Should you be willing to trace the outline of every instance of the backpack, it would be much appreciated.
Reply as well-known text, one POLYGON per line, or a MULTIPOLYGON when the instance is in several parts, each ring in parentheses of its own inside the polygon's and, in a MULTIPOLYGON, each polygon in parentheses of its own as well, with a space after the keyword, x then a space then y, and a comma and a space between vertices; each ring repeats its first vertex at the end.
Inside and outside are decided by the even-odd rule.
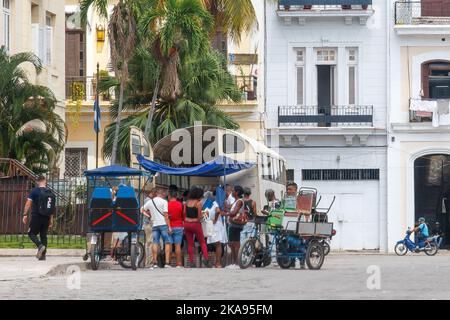
POLYGON ((43 189, 41 189, 40 192, 38 200, 38 213, 43 216, 49 216, 53 214, 55 209, 55 204, 56 198, 52 191, 47 188, 43 189))

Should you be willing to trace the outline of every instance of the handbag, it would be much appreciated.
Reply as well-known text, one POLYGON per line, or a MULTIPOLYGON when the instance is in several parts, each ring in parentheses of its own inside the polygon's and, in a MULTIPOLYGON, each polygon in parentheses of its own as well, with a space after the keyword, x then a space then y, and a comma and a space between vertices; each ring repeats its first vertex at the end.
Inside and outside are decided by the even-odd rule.
POLYGON ((214 234, 214 224, 212 220, 206 215, 204 215, 201 224, 204 237, 212 237, 214 234))
MULTIPOLYGON (((247 210, 244 209, 246 208, 241 208, 241 211, 236 214, 236 215, 231 217, 229 221, 233 224, 240 225, 245 225, 248 221, 248 215, 247 210)), ((243 200, 239 200, 237 201, 241 201, 243 200)), ((244 204, 243 205, 244 207, 244 204)))

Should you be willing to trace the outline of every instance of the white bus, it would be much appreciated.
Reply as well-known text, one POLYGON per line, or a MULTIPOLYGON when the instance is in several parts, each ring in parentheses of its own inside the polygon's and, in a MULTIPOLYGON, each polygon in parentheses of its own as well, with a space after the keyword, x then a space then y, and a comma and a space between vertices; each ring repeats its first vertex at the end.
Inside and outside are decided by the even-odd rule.
MULTIPOLYGON (((224 156, 238 161, 255 163, 255 167, 226 176, 226 184, 248 187, 252 190, 252 198, 258 203, 258 212, 266 204, 265 191, 270 188, 275 191, 276 196, 280 198, 282 193, 285 189, 286 179, 286 160, 280 155, 263 144, 241 133, 231 130, 213 126, 196 126, 176 130, 156 143, 153 149, 153 155, 154 161, 173 167, 186 167, 198 165, 211 160, 218 156, 224 156), (184 159, 181 163, 180 158, 184 159)), ((175 184, 182 189, 187 189, 192 185, 198 185, 203 186, 205 190, 210 190, 219 184, 224 184, 224 177, 178 177, 161 174, 156 177, 156 184, 165 187, 171 184, 175 184)))

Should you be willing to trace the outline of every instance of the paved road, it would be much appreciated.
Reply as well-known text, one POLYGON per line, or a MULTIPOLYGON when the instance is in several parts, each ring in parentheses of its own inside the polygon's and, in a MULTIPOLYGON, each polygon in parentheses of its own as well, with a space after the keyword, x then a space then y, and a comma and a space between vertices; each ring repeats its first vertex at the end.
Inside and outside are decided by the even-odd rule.
MULTIPOLYGON (((431 258, 422 254, 401 257, 382 255, 345 255, 341 254, 328 256, 321 271, 299 270, 282 270, 273 266, 263 269, 232 270, 222 269, 142 269, 134 272, 115 266, 108 270, 84 271, 69 278, 64 274, 30 278, 5 279, 0 282, 0 299, 33 299, 37 298, 58 299, 250 299, 412 299, 450 299, 450 255, 439 254, 431 258), (72 288, 77 288, 79 283, 79 289, 68 289, 67 283, 72 288)), ((4 263, 6 258, 0 258, 0 272, 4 263)))

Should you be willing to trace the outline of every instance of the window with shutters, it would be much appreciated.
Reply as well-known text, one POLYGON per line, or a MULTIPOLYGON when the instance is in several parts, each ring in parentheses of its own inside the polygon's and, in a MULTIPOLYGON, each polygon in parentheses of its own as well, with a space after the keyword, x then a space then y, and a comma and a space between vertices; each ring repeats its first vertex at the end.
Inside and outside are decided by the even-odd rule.
POLYGON ((304 105, 304 91, 305 93, 304 86, 304 77, 305 70, 304 66, 305 62, 305 58, 304 56, 305 50, 303 49, 296 49, 296 55, 295 68, 296 76, 295 74, 296 80, 296 104, 299 106, 304 105))
POLYGON ((358 102, 356 102, 357 98, 357 61, 358 63, 357 54, 357 49, 355 48, 348 48, 347 51, 348 76, 348 104, 350 105, 354 105, 358 102))
POLYGON ((70 177, 81 177, 87 168, 87 162, 88 148, 66 148, 65 153, 65 176, 70 177))
POLYGON ((10 18, 11 20, 10 1, 8 0, 3 0, 3 24, 4 22, 3 28, 4 32, 3 39, 3 43, 6 49, 9 50, 10 48, 10 25, 11 23, 10 18))
POLYGON ((33 48, 33 52, 39 57, 42 62, 44 66, 51 66, 52 62, 53 42, 53 19, 54 19, 52 15, 46 15, 46 25, 42 26, 38 23, 32 23, 31 27, 32 29, 33 48))
POLYGON ((49 66, 52 64, 53 34, 53 18, 51 15, 47 14, 46 18, 45 35, 45 39, 44 60, 46 65, 49 66))
POLYGON ((422 63, 422 98, 439 99, 450 99, 450 61, 440 60, 434 60, 422 63))

